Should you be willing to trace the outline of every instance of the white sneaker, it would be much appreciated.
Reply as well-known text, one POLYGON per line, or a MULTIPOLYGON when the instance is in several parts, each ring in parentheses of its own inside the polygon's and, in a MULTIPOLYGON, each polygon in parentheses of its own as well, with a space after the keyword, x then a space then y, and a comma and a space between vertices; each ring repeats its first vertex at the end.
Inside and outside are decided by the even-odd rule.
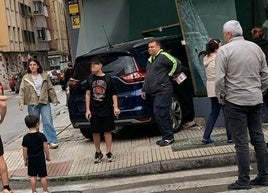
POLYGON ((57 143, 50 143, 49 146, 50 149, 54 149, 58 148, 59 144, 57 143))

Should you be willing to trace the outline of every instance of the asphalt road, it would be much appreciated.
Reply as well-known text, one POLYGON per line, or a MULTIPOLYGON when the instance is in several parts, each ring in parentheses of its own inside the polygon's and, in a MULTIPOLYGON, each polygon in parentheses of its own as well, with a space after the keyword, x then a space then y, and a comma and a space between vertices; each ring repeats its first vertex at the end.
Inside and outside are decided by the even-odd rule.
MULTIPOLYGON (((27 106, 24 107, 26 108, 22 111, 19 110, 18 105, 18 94, 15 93, 8 90, 5 90, 5 95, 8 96, 7 104, 8 108, 6 117, 4 121, 1 125, 0 128, 0 132, 2 140, 4 145, 7 144, 18 137, 26 133, 27 129, 24 123, 24 118, 27 114, 27 106)), ((60 110, 60 109, 64 108, 66 99, 65 91, 62 91, 60 85, 58 85, 54 86, 58 99, 60 102, 60 104, 56 106, 52 105, 51 104, 52 110, 52 115, 55 116, 60 110)))

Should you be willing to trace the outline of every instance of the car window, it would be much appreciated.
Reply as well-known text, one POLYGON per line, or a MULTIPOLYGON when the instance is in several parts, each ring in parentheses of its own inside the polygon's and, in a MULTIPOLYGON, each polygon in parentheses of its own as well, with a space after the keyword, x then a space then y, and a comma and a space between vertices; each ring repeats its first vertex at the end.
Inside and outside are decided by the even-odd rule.
MULTIPOLYGON (((101 57, 103 61, 103 72, 108 74, 112 76, 120 76, 126 74, 131 73, 137 70, 135 64, 133 57, 129 56, 121 55, 114 55, 108 54, 110 55, 101 55, 101 57)), ((73 78, 79 80, 83 80, 87 78, 90 74, 90 58, 92 58, 92 56, 91 56, 78 61, 75 65, 74 71, 73 78)))
POLYGON ((117 56, 111 55, 113 56, 108 56, 105 58, 104 59, 104 65, 103 70, 104 72, 113 76, 119 76, 137 71, 136 70, 135 64, 132 57, 130 56, 117 56))
POLYGON ((83 80, 87 78, 90 74, 90 67, 89 60, 85 59, 79 61, 75 64, 74 69, 73 78, 79 80, 83 80))

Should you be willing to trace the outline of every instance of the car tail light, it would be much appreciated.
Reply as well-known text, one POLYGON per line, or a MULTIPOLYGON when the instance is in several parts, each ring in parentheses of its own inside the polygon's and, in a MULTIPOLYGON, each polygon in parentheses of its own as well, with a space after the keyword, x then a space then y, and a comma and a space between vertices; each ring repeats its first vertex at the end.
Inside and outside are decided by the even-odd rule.
POLYGON ((136 82, 143 81, 145 77, 145 72, 139 71, 134 72, 129 74, 123 75, 121 77, 125 82, 130 83, 136 82))
POLYGON ((73 89, 78 87, 78 85, 79 81, 72 78, 70 78, 68 84, 69 88, 73 89))

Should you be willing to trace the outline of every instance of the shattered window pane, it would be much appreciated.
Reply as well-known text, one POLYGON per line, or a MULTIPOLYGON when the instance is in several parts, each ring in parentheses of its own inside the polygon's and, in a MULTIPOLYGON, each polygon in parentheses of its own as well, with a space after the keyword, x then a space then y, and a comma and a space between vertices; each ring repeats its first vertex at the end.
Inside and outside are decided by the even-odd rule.
POLYGON ((206 95, 206 88, 205 86, 206 82, 206 78, 205 69, 202 60, 203 56, 199 57, 201 53, 205 50, 205 46, 209 39, 208 33, 203 23, 195 9, 195 8, 191 0, 186 1, 182 0, 183 1, 177 1, 178 5, 178 12, 180 19, 181 27, 184 34, 189 60, 189 64, 193 81, 194 88, 196 96, 202 96, 206 95))

